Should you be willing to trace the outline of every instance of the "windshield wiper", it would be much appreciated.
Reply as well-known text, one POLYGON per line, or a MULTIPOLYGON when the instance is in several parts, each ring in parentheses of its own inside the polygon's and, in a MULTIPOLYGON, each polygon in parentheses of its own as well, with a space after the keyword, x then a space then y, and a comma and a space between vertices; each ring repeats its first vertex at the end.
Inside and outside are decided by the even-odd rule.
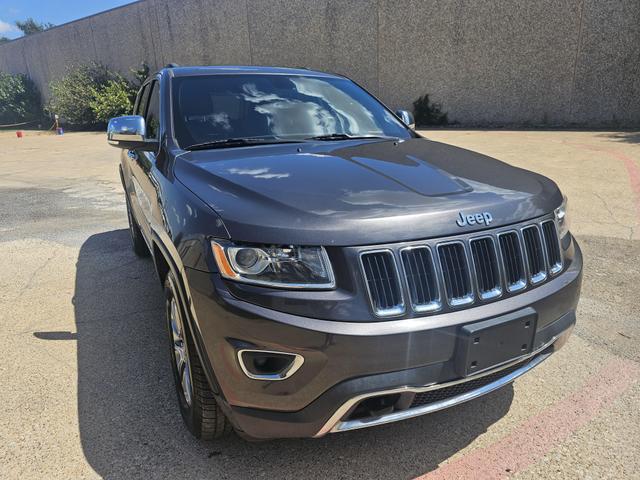
POLYGON ((250 137, 246 138, 230 138, 210 141, 196 144, 185 147, 184 149, 192 151, 195 150, 201 150, 234 147, 239 147, 251 145, 265 145, 270 144, 293 143, 300 143, 299 141, 283 140, 275 138, 253 138, 250 137))
POLYGON ((183 149, 188 150, 201 150, 221 148, 228 148, 255 145, 281 144, 290 143, 300 143, 311 140, 330 141, 352 139, 383 139, 396 140, 396 137, 369 135, 351 135, 343 133, 333 133, 331 134, 321 135, 308 138, 301 140, 285 140, 272 137, 268 138, 262 137, 228 138, 199 143, 188 146, 183 149))
POLYGON ((332 141, 335 140, 358 139, 396 139, 396 137, 383 136, 371 135, 351 135, 344 133, 330 133, 332 134, 321 135, 310 137, 305 140, 309 140, 332 141))

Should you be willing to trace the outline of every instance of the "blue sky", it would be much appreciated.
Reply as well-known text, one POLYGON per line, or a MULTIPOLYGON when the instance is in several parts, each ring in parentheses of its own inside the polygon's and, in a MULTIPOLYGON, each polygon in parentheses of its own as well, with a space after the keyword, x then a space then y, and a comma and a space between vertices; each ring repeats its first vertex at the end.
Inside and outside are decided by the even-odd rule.
POLYGON ((23 20, 29 17, 41 22, 49 22, 58 25, 122 5, 132 3, 132 0, 0 0, 0 36, 15 38, 21 36, 21 32, 14 27, 15 20, 23 20))

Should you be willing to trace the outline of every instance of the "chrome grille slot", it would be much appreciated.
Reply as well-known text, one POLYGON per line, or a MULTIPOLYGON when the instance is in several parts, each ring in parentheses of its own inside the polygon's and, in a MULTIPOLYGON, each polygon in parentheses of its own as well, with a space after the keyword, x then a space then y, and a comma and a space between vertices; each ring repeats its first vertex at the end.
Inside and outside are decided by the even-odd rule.
POLYGON ((500 274, 494 242, 491 237, 484 237, 482 238, 474 239, 470 241, 471 250, 475 271, 478 293, 481 299, 485 300, 498 297, 502 292, 500 274))
POLYGON ((542 223, 542 228, 549 267, 549 270, 552 275, 559 273, 562 269, 562 259, 559 241, 555 223, 552 219, 542 223))
POLYGON ((498 238, 505 276, 506 287, 509 292, 512 292, 523 289, 526 285, 525 271, 523 262, 523 258, 520 241, 518 235, 515 231, 499 234, 498 238))
POLYGON ((474 232, 444 239, 428 239, 370 248, 359 253, 359 257, 373 311, 379 317, 401 316, 409 309, 410 316, 426 315, 438 312, 445 312, 499 299, 506 295, 521 293, 544 284, 547 280, 560 274, 564 267, 563 252, 556 223, 550 213, 541 219, 533 220, 509 227, 501 227, 480 233, 474 232))
POLYGON ((524 242, 530 279, 533 284, 538 283, 546 279, 546 275, 545 260, 539 228, 535 224, 522 229, 523 238, 524 242))
POLYGON ((401 257, 406 280, 412 307, 417 312, 422 312, 433 311, 439 309, 441 305, 435 268, 430 248, 424 246, 406 248, 401 251, 401 257))
POLYGON ((451 306, 459 306, 472 303, 474 298, 471 286, 471 281, 469 269, 464 246, 460 241, 438 245, 438 253, 444 281, 444 285, 448 301, 451 306))
POLYGON ((398 315, 404 312, 404 303, 398 277, 395 259, 393 253, 387 250, 382 251, 366 252, 361 255, 361 262, 370 299, 375 314, 379 316, 389 316, 398 315))

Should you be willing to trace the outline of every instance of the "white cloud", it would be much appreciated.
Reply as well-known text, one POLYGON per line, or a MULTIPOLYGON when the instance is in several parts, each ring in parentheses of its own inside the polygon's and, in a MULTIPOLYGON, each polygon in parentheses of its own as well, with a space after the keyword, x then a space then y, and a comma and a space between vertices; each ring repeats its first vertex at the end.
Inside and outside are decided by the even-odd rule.
POLYGON ((4 34, 8 33, 17 32, 18 30, 16 26, 12 24, 0 20, 0 34, 4 34))

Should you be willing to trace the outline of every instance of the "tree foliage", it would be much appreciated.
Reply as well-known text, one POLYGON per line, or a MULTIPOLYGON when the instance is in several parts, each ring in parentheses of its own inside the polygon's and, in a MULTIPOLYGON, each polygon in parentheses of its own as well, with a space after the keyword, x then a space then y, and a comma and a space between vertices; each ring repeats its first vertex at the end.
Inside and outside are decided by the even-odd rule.
POLYGON ((95 116, 96 121, 100 123, 107 123, 110 118, 130 113, 133 107, 132 98, 132 85, 119 75, 116 74, 115 78, 108 80, 106 84, 102 85, 95 89, 93 99, 89 104, 95 116))
POLYGON ((46 22, 38 22, 32 18, 28 18, 23 21, 16 21, 15 24, 18 29, 22 31, 25 36, 44 31, 56 25, 46 22))
POLYGON ((135 95, 141 87, 145 80, 149 77, 150 69, 146 62, 141 62, 140 66, 136 69, 133 68, 129 70, 133 76, 134 80, 134 86, 136 90, 133 98, 135 101, 135 95))
POLYGON ((86 65, 68 67, 62 78, 50 83, 51 99, 47 109, 53 114, 57 114, 67 123, 71 125, 84 128, 101 126, 113 117, 131 113, 132 108, 136 93, 136 87, 121 75, 100 64, 93 63, 86 65))
POLYGON ((442 108, 441 104, 430 102, 429 95, 425 94, 413 102, 415 122, 417 126, 438 125, 444 125, 448 123, 447 112, 442 112, 442 108))
POLYGON ((50 83, 51 98, 47 109, 53 114, 57 114, 70 124, 80 126, 91 126, 97 123, 91 106, 96 88, 105 84, 109 80, 106 69, 96 64, 80 66, 71 66, 67 68, 63 77, 50 83))
POLYGON ((43 117, 41 96, 38 89, 31 79, 23 74, 12 74, 0 72, 0 124, 9 124, 39 120, 43 117))

